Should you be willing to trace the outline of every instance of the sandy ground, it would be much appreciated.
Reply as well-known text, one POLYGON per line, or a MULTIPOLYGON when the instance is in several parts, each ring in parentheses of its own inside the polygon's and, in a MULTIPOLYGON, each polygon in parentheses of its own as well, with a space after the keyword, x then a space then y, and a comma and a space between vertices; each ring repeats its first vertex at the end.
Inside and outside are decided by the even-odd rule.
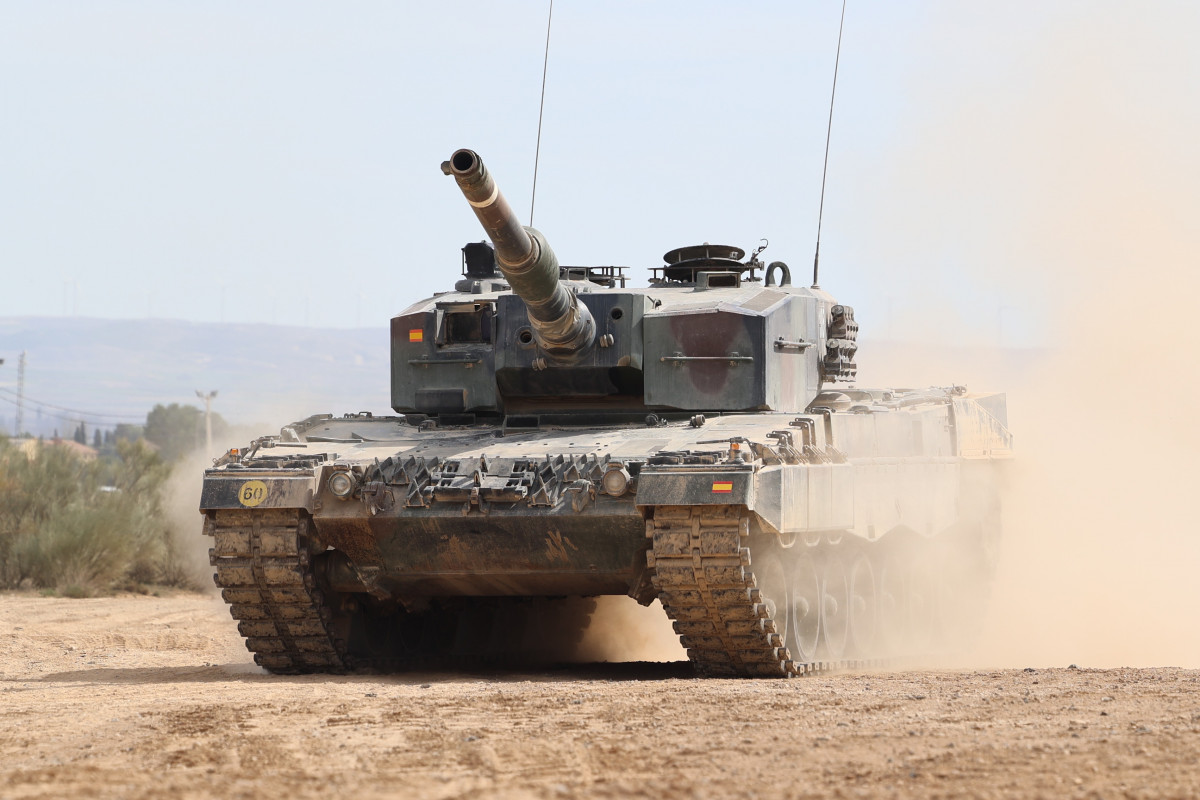
POLYGON ((98 798, 534 797, 1193 797, 1200 796, 1200 672, 1176 669, 1056 669, 849 674, 784 681, 696 681, 684 664, 597 664, 519 673, 328 677, 272 677, 253 666, 220 599, 195 595, 74 600, 0 594, 0 798, 98 798))

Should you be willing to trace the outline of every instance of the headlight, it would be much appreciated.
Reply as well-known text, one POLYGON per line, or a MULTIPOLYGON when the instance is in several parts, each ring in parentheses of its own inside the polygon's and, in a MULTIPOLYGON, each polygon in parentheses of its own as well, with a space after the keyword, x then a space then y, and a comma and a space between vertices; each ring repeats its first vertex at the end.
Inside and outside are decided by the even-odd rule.
POLYGON ((607 494, 615 497, 620 496, 626 492, 628 488, 630 480, 630 475, 626 469, 620 464, 610 464, 601 481, 603 491, 607 494))
POLYGON ((354 480, 348 472, 344 471, 336 471, 331 474, 328 480, 328 487, 331 493, 339 498, 346 498, 351 494, 354 488, 354 480))

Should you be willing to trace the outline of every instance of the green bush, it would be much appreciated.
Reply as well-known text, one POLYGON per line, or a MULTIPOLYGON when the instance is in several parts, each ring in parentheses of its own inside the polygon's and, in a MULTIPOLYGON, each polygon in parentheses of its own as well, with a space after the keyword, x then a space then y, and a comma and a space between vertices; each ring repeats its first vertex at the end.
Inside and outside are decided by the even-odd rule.
POLYGON ((108 590, 117 585, 156 583, 186 585, 187 573, 179 569, 163 509, 162 492, 169 468, 149 446, 140 441, 117 441, 117 457, 85 462, 67 449, 43 444, 32 457, 0 441, 0 588, 36 587, 74 596, 108 590))

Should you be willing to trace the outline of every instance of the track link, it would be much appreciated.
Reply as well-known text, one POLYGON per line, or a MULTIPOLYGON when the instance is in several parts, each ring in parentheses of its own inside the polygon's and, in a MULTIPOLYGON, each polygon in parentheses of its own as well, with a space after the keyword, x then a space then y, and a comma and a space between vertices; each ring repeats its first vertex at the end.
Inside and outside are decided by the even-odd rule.
POLYGON ((331 612, 311 570, 310 531, 311 519, 300 509, 267 509, 263 510, 225 510, 210 512, 205 522, 204 533, 213 537, 214 545, 210 550, 210 564, 216 568, 214 578, 257 664, 274 673, 342 672, 352 667, 345 655, 345 647, 330 634, 331 612))

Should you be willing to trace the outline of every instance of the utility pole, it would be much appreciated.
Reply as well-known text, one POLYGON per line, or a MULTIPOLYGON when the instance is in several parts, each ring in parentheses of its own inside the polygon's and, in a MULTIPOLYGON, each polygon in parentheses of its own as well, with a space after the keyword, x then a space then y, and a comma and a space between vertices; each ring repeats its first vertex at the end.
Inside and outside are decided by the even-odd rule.
POLYGON ((213 390, 207 393, 205 393, 199 390, 195 390, 196 395, 205 401, 205 417, 206 445, 205 456, 210 456, 212 452, 212 436, 211 413, 211 402, 218 394, 217 390, 213 390))
POLYGON ((23 402, 26 364, 26 351, 22 351, 19 357, 18 366, 16 428, 14 435, 17 439, 22 436, 23 420, 23 402))

